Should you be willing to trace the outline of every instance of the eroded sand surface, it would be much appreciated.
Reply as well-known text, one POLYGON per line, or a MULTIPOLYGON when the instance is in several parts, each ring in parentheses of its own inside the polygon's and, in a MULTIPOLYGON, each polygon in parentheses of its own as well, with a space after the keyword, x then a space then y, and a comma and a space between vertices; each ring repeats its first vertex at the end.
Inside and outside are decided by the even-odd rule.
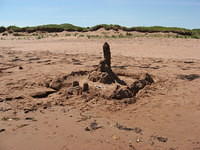
MULTIPOLYGON (((200 150, 200 92, 200 40, 186 39, 146 38, 107 40, 111 46, 113 71, 123 79, 129 81, 145 73, 151 74, 155 82, 151 85, 146 87, 137 94, 135 103, 129 104, 124 101, 116 100, 107 100, 98 95, 90 94, 67 97, 64 93, 74 80, 79 80, 81 84, 87 80, 87 75, 69 75, 73 72, 88 71, 92 71, 102 58, 102 46, 105 40, 101 39, 56 39, 28 40, 4 40, 0 41, 0 150, 42 150, 46 149, 51 150, 100 150, 104 149, 115 150, 196 150, 200 150), (64 78, 65 86, 58 90, 53 89, 46 86, 49 81, 60 78, 64 78), (41 92, 46 93, 41 97, 41 92), (40 96, 37 97, 38 91, 40 96)), ((101 89, 104 85, 87 81, 89 84, 101 89)))

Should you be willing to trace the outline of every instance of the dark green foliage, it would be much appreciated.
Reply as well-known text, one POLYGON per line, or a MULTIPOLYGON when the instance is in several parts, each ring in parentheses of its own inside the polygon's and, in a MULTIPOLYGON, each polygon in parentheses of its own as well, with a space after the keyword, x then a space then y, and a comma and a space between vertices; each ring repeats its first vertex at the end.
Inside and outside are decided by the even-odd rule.
POLYGON ((11 26, 7 27, 7 30, 13 32, 25 32, 24 28, 22 28, 15 26, 11 26))
POLYGON ((63 24, 59 25, 55 24, 47 24, 49 25, 45 25, 30 27, 25 27, 21 28, 16 26, 10 26, 6 29, 9 30, 11 30, 15 32, 26 32, 30 33, 38 31, 45 32, 55 32, 70 31, 77 31, 82 32, 87 31, 87 29, 82 27, 75 26, 71 24, 63 24))
POLYGON ((122 26, 116 25, 111 25, 113 24, 109 25, 105 24, 99 24, 101 25, 97 25, 89 28, 88 30, 91 31, 95 31, 99 29, 104 28, 106 30, 112 30, 110 29, 117 31, 122 28, 120 27, 122 26))
POLYGON ((154 26, 153 26, 151 27, 134 27, 128 28, 126 27, 122 27, 122 30, 127 31, 134 31, 141 32, 150 33, 161 32, 168 33, 170 32, 179 34, 184 35, 192 35, 192 31, 188 29, 183 28, 171 27, 154 26))
POLYGON ((0 26, 0 33, 7 31, 6 30, 6 28, 2 26, 0 26))

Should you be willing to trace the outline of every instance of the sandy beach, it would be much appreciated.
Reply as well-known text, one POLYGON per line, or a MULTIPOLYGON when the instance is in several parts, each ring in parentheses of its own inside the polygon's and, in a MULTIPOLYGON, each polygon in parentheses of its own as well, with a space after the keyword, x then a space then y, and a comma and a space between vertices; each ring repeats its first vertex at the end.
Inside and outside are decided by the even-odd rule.
POLYGON ((67 37, 58 36, 39 39, 16 39, 8 38, 0 41, 0 150, 91 150, 100 150, 104 149, 115 150, 200 150, 200 98, 200 39, 194 39, 169 38, 155 37, 146 37, 107 39, 67 37), (146 73, 150 74, 154 81, 151 85, 147 85, 136 94, 130 103, 125 100, 117 100, 107 98, 107 94, 117 86, 115 83, 108 85, 88 80, 89 73, 97 67, 103 56, 103 52, 102 47, 104 42, 108 42, 111 49, 111 64, 113 72, 121 79, 123 79, 128 85, 136 81, 146 73), (70 96, 66 94, 73 81, 78 81, 81 86, 86 82, 89 84, 90 89, 88 93, 74 94, 70 96))

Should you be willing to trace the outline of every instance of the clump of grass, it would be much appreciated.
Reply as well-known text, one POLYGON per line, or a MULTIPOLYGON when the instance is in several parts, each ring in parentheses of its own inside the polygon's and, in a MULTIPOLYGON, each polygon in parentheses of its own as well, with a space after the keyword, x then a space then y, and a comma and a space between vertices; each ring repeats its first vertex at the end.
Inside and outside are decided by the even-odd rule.
POLYGON ((119 38, 123 38, 128 37, 120 33, 119 36, 119 38))
POLYGON ((200 39, 200 35, 192 35, 192 38, 196 39, 200 39))
POLYGON ((81 34, 77 37, 84 37, 86 35, 81 34))
POLYGON ((117 38, 117 36, 115 35, 111 35, 111 38, 117 38))
POLYGON ((79 33, 75 33, 74 36, 76 37, 78 34, 79 33))
POLYGON ((200 39, 200 29, 193 29, 192 32, 192 38, 199 39, 200 39))
POLYGON ((42 34, 41 34, 39 35, 38 35, 36 39, 42 39, 46 37, 42 34))
POLYGON ((26 36, 24 34, 20 33, 13 33, 13 36, 26 36))
POLYGON ((38 36, 38 33, 32 33, 34 34, 30 34, 33 36, 38 36))
POLYGON ((93 38, 100 38, 102 36, 96 35, 87 35, 87 37, 88 39, 93 38))
POLYGON ((127 31, 126 36, 132 36, 133 34, 129 32, 128 33, 127 31))
POLYGON ((108 33, 106 32, 100 32, 104 35, 106 35, 108 33))
POLYGON ((104 35, 103 38, 110 38, 110 36, 108 35, 104 35))
POLYGON ((68 37, 69 36, 71 36, 71 34, 67 33, 64 35, 68 37))

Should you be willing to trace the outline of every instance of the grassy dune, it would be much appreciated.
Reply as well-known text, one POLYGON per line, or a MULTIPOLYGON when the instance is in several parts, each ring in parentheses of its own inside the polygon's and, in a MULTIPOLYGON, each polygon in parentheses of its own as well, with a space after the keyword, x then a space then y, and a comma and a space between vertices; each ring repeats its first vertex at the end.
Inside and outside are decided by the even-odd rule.
POLYGON ((103 28, 106 30, 114 30, 116 31, 121 30, 129 32, 134 31, 146 33, 157 33, 155 32, 169 33, 169 32, 178 34, 179 35, 185 36, 189 38, 195 38, 199 39, 200 37, 200 29, 189 29, 174 27, 164 27, 160 26, 144 27, 128 27, 117 25, 112 25, 102 24, 90 27, 83 27, 77 26, 70 24, 59 24, 61 25, 55 24, 50 24, 46 25, 37 26, 27 27, 20 27, 14 26, 4 27, 0 27, 0 33, 7 31, 8 32, 26 32, 30 33, 39 31, 44 32, 53 32, 72 31, 77 31, 82 32, 95 31, 99 29, 103 28))

